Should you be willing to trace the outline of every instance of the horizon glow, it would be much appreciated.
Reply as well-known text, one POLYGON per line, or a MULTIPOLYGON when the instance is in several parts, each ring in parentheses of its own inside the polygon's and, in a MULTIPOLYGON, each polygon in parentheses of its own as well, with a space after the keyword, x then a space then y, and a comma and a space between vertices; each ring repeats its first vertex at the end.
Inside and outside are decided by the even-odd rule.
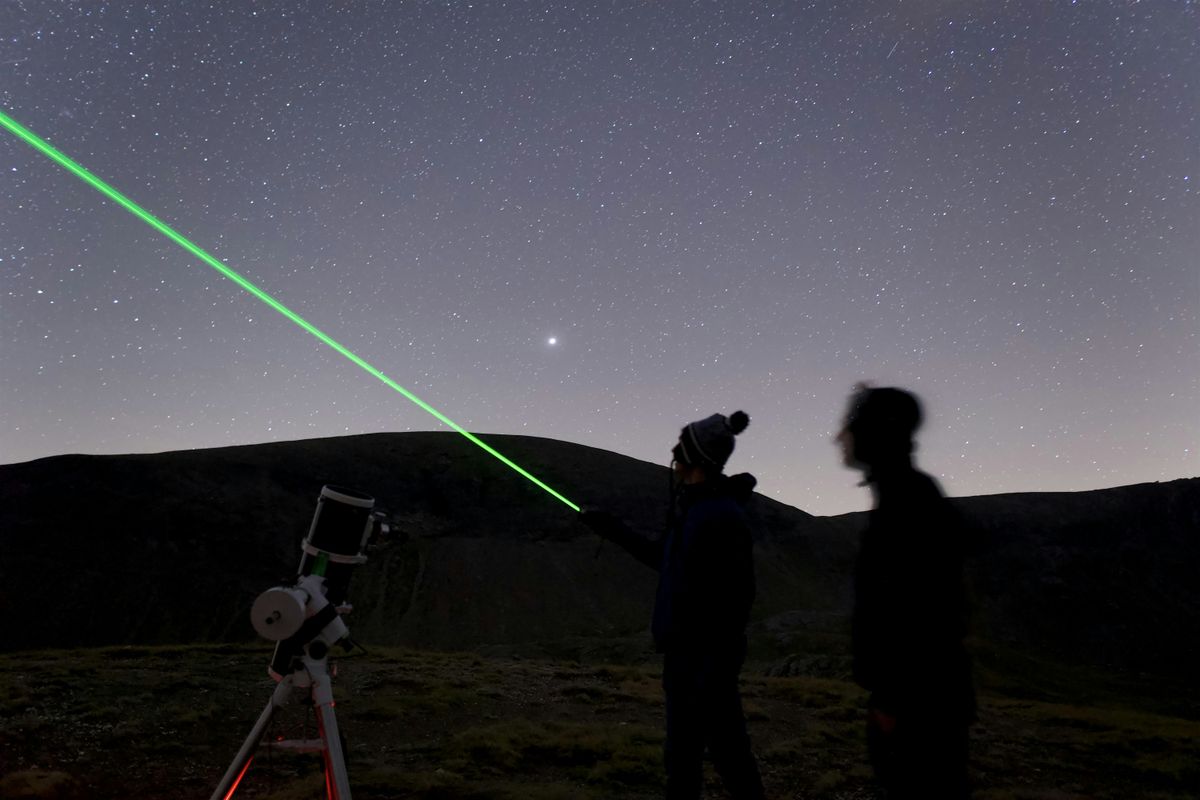
POLYGON ((0 125, 166 237, 208 266, 213 269, 384 384, 403 396, 411 402, 576 512, 580 511, 580 507, 385 374, 247 279, 214 257, 67 156, 0 109, 0 125))

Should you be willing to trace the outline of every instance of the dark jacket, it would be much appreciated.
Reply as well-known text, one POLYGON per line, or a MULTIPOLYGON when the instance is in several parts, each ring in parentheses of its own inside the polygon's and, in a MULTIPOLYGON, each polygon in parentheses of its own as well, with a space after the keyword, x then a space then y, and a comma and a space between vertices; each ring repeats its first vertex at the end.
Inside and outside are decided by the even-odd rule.
POLYGON ((751 495, 757 480, 747 473, 684 486, 679 495, 675 522, 660 540, 646 539, 615 520, 597 530, 660 573, 652 621, 652 633, 658 652, 738 647, 743 639, 755 593, 751 530, 743 507, 751 495))
POLYGON ((877 493, 876 507, 870 512, 856 564, 852 646, 856 682, 873 693, 873 704, 894 714, 914 707, 954 716, 974 714, 974 696, 970 664, 963 641, 967 631, 969 610, 964 571, 964 560, 973 543, 970 530, 931 477, 905 464, 870 477, 877 493))

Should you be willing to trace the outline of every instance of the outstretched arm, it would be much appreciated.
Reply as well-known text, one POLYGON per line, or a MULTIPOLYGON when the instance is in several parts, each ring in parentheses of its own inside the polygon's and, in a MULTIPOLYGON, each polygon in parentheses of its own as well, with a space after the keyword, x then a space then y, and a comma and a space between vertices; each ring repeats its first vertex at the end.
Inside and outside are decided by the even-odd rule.
POLYGON ((599 535, 617 544, 643 563, 657 571, 661 569, 663 554, 663 544, 661 540, 650 540, 632 530, 621 520, 609 512, 593 508, 585 507, 580 512, 580 521, 599 535))

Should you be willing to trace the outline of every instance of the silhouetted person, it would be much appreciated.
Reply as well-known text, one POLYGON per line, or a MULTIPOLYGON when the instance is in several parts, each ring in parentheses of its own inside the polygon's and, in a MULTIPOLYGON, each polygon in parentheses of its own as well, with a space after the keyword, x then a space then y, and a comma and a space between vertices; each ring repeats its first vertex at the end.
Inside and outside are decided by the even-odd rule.
POLYGON ((675 478, 668 531, 657 541, 640 536, 607 512, 585 509, 580 520, 660 573, 651 627, 656 649, 663 654, 663 677, 667 722, 665 757, 668 800, 694 800, 702 795, 702 758, 706 747, 727 791, 738 800, 758 800, 763 797, 762 783, 746 729, 738 685, 739 674, 746 654, 745 630, 755 593, 751 531, 743 509, 757 481, 750 474, 723 476, 723 468, 734 448, 734 436, 746 428, 750 418, 740 410, 727 418, 719 413, 685 426, 672 452, 675 478))
POLYGON ((968 610, 963 564, 968 547, 967 529, 935 481, 913 466, 914 434, 923 420, 920 406, 914 395, 900 389, 860 387, 851 400, 839 437, 846 466, 861 470, 875 497, 856 564, 852 644, 855 680, 868 691, 868 746, 872 765, 890 800, 967 797, 968 728, 975 716, 975 698, 969 658, 963 643, 967 628, 968 610))

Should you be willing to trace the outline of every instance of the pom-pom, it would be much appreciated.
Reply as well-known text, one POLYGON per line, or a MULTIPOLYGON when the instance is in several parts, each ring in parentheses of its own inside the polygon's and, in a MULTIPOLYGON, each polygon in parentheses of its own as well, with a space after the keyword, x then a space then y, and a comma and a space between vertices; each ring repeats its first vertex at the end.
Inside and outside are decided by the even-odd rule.
POLYGON ((748 415, 743 411, 738 410, 728 417, 728 425, 730 429, 735 435, 739 434, 746 429, 750 421, 748 415))

